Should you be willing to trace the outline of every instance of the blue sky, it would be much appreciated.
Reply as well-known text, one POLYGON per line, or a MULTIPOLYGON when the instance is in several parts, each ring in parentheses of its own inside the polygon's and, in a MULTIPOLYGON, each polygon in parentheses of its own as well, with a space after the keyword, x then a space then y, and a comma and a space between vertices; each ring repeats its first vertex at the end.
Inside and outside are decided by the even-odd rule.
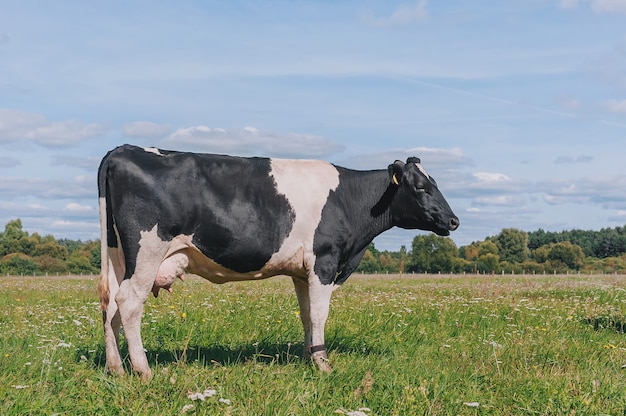
MULTIPOLYGON (((195 151, 296 158, 318 158, 356 169, 384 168, 395 160, 418 155, 462 221, 452 238, 460 247, 512 227, 527 230, 596 229, 626 225, 626 0, 551 0, 499 1, 376 1, 113 1, 105 2, 8 0, 0 5, 0 225, 19 217, 27 231, 83 240, 99 238, 95 170, 104 153, 122 143, 195 151)), ((391 230, 374 240, 379 249, 397 250, 402 245, 409 247, 416 231, 391 230)))

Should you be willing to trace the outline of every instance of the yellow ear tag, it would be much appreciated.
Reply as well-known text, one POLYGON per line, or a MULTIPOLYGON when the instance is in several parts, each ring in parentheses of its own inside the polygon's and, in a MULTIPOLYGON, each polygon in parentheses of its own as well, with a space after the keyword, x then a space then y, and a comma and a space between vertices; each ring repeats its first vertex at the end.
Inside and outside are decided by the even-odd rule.
POLYGON ((392 180, 395 185, 399 185, 399 182, 395 173, 394 173, 392 177, 392 180))

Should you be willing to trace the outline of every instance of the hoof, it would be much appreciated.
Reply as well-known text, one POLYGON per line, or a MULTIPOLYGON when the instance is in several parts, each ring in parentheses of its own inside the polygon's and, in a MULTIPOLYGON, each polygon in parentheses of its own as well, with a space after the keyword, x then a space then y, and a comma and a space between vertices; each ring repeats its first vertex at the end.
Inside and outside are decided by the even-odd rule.
POLYGON ((148 369, 148 371, 146 372, 140 373, 140 377, 141 381, 146 383, 151 381, 153 377, 152 371, 148 369))
POLYGON ((111 366, 107 365, 106 368, 106 372, 109 374, 116 376, 124 376, 125 374, 125 370, 124 372, 123 366, 111 366))
POLYGON ((332 372, 332 369, 329 364, 329 360, 324 352, 323 357, 320 353, 320 355, 315 355, 311 357, 312 361, 315 363, 319 370, 320 371, 324 373, 328 373, 332 372))
POLYGON ((324 345, 319 345, 317 346, 309 346, 305 348, 305 352, 304 356, 310 359, 318 368, 322 372, 329 373, 333 370, 330 366, 328 357, 326 349, 324 345))

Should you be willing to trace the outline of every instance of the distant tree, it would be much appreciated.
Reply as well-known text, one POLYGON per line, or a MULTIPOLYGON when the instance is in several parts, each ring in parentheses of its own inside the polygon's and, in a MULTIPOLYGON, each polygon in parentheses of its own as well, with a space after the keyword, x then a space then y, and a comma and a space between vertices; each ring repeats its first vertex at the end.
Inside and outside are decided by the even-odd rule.
POLYGON ((81 249, 84 243, 80 240, 74 240, 63 238, 57 240, 59 244, 60 245, 64 247, 68 250, 68 255, 72 254, 76 251, 81 249))
MULTIPOLYGON (((37 235, 37 238, 35 242, 32 255, 35 256, 48 256, 62 260, 67 260, 69 253, 67 247, 60 245, 56 239, 51 235, 40 237, 37 235)), ((34 236, 37 234, 32 234, 34 236)))
POLYGON ((22 226, 22 222, 20 218, 10 221, 5 225, 5 229, 0 238, 1 241, 0 254, 4 255, 14 253, 24 253, 25 251, 26 240, 28 237, 28 232, 24 231, 22 226))
POLYGON ((31 257, 22 253, 12 253, 4 256, 0 261, 0 273, 4 275, 8 274, 11 275, 34 275, 37 271, 37 266, 31 257))
POLYGON ((528 238, 528 233, 514 228, 505 228, 497 236, 492 239, 498 248, 500 260, 512 263, 522 263, 529 257, 528 238))
POLYGON ((91 264, 89 258, 80 254, 80 252, 76 252, 72 255, 71 255, 67 262, 67 265, 70 272, 74 274, 89 274, 97 272, 91 264))
POLYGON ((45 273, 50 273, 54 274, 57 273, 61 273, 65 274, 69 271, 67 264, 64 260, 47 255, 41 255, 43 256, 34 257, 33 260, 37 267, 37 269, 45 273))
POLYGON ((469 261, 473 261, 477 259, 478 257, 478 253, 479 243, 475 242, 474 242, 469 245, 465 246, 459 248, 459 256, 469 261))
POLYGON ((564 265, 569 269, 578 270, 584 265, 584 253, 581 247, 568 241, 552 244, 548 256, 549 261, 555 264, 555 262, 559 262, 564 265))
POLYGON ((487 240, 478 244, 478 248, 477 267, 478 271, 489 273, 493 273, 498 269, 500 261, 499 250, 496 244, 493 241, 487 240))
POLYGON ((413 240, 410 260, 409 271, 434 273, 441 272, 452 272, 459 268, 458 253, 458 249, 454 242, 449 238, 443 238, 432 234, 416 236, 413 240))
POLYGON ((359 264, 356 271, 362 273, 375 273, 380 270, 380 266, 377 259, 372 250, 369 248, 365 251, 364 255, 359 264))

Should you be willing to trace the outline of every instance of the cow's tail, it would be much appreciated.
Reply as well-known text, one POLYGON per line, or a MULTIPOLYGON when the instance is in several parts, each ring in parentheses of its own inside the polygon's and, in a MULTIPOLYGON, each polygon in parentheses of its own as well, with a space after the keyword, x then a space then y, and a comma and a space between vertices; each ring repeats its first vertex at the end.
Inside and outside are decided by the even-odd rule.
POLYGON ((113 226, 113 221, 109 197, 108 186, 108 163, 111 152, 109 152, 103 159, 98 170, 98 190, 101 239, 101 272, 98 284, 98 292, 102 311, 106 312, 109 302, 110 291, 109 288, 109 268, 108 237, 113 226))

